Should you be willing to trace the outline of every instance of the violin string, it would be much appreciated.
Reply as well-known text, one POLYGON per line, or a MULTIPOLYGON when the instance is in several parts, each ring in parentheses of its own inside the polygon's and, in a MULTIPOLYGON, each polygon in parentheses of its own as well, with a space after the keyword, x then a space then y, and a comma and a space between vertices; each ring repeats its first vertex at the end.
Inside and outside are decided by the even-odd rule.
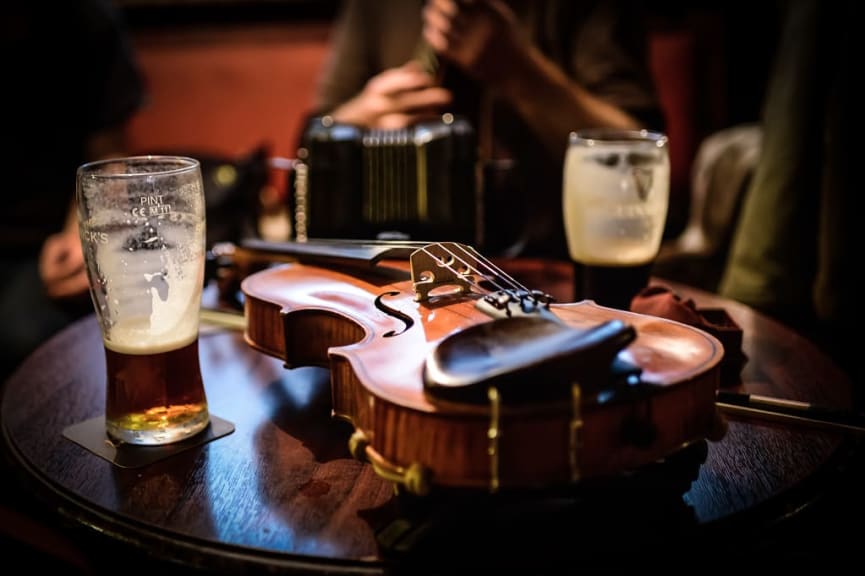
MULTIPOLYGON (((477 254, 469 254, 464 247, 460 246, 461 252, 467 256, 463 257, 440 243, 435 245, 461 264, 466 269, 490 282, 498 290, 504 290, 508 288, 515 290, 528 292, 528 289, 487 259, 477 254), (469 258, 477 264, 470 264, 469 258), (508 286, 503 286, 499 281, 504 282, 508 286)), ((443 259, 431 253, 428 247, 423 247, 424 251, 440 262, 455 275, 465 277, 465 274, 459 271, 451 264, 445 264, 443 259)), ((472 279, 467 279, 470 285, 481 291, 487 291, 477 282, 472 279)))
MULTIPOLYGON (((462 260, 461 261, 466 267, 470 269, 476 274, 484 278, 499 290, 504 290, 508 288, 520 291, 528 291, 528 290, 498 267, 479 255, 471 257, 479 266, 483 266, 484 270, 477 268, 462 260), (497 279, 503 282, 507 285, 505 286, 495 280, 497 279)), ((477 282, 473 282, 479 288, 483 289, 477 282)))

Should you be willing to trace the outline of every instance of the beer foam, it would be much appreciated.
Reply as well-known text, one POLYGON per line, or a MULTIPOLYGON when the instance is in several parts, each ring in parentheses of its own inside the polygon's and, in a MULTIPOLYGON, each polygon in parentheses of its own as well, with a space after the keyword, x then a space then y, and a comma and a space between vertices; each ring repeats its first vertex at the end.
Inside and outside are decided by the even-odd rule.
POLYGON ((639 163, 635 164, 632 154, 613 146, 598 145, 590 148, 571 146, 567 152, 563 185, 563 209, 569 253, 573 259, 586 264, 613 265, 627 265, 642 264, 652 260, 660 247, 669 201, 669 162, 667 156, 657 151, 638 157, 639 163))
POLYGON ((150 307, 136 307, 136 312, 131 314, 122 311, 116 315, 116 322, 110 327, 105 345, 116 351, 128 353, 150 353, 172 350, 190 343, 197 335, 199 323, 200 298, 197 286, 198 278, 192 277, 165 279, 170 288, 165 292, 153 286, 143 289, 149 291, 150 307))
POLYGON ((96 253, 96 259, 102 280, 103 295, 99 299, 103 306, 98 310, 103 318, 103 341, 110 350, 130 354, 140 354, 169 351, 189 344, 198 336, 200 301, 204 275, 202 252, 204 229, 202 225, 185 226, 178 220, 160 221, 159 228, 148 225, 130 228, 123 227, 107 232, 96 253))
POLYGON ((181 348, 193 342, 198 336, 197 325, 191 328, 176 329, 172 332, 167 332, 157 335, 152 334, 149 328, 149 319, 143 319, 142 323, 116 326, 112 327, 109 338, 103 338, 104 346, 115 352, 136 355, 161 353, 181 348))

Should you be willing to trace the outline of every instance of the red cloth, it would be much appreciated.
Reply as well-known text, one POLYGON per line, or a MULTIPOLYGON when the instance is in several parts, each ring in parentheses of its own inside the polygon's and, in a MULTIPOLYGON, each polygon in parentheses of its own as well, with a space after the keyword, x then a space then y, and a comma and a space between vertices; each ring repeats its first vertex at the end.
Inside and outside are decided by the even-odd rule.
POLYGON ((632 300, 630 307, 631 311, 665 318, 696 326, 700 326, 705 322, 697 311, 695 303, 692 299, 684 299, 669 288, 661 285, 651 285, 641 290, 632 300))
POLYGON ((650 285, 642 290, 632 299, 630 307, 631 311, 678 321, 701 329, 718 338, 724 349, 724 356, 721 362, 721 386, 735 385, 740 382, 740 372, 747 359, 742 349, 742 330, 723 309, 698 309, 693 300, 683 298, 668 287, 661 285, 650 285))

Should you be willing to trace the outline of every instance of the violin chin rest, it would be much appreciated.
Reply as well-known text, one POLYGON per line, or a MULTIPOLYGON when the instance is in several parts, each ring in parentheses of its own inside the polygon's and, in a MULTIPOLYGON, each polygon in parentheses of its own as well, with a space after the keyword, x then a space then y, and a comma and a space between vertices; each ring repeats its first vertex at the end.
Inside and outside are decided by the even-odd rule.
POLYGON ((619 387, 624 379, 632 381, 640 371, 631 365, 624 366, 617 358, 618 353, 636 338, 636 329, 620 320, 611 320, 581 331, 544 316, 514 316, 500 318, 474 325, 445 337, 428 353, 424 367, 424 389, 428 396, 445 400, 473 403, 488 403, 490 389, 495 388, 502 403, 553 401, 570 397, 575 384, 579 384, 582 395, 619 387))

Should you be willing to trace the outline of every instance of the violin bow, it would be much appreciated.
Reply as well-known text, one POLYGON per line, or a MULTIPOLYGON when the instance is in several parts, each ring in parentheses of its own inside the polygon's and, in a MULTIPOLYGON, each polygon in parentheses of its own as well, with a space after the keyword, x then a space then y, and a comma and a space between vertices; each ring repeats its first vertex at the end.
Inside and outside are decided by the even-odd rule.
POLYGON ((743 393, 723 391, 717 393, 716 405, 725 412, 735 416, 766 418, 765 419, 861 433, 865 432, 865 415, 858 412, 827 407, 809 403, 782 398, 743 393))

